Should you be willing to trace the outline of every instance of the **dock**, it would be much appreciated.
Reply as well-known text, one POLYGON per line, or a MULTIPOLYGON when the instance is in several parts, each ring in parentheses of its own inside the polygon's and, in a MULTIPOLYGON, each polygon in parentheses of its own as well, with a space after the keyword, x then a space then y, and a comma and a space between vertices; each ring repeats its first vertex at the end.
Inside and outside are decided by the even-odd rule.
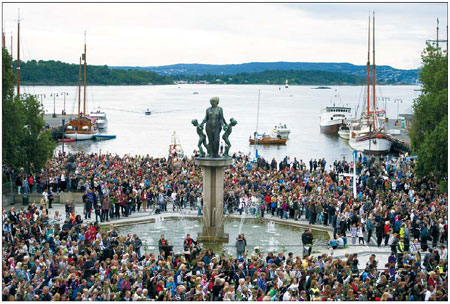
POLYGON ((411 149, 411 141, 408 135, 407 127, 400 125, 402 124, 396 125, 396 119, 388 119, 387 126, 391 134, 390 137, 392 144, 391 151, 400 153, 404 154, 407 153, 411 154, 412 150, 411 149))
POLYGON ((65 122, 66 123, 67 123, 72 119, 77 118, 78 114, 68 114, 64 115, 60 114, 57 114, 56 117, 53 117, 53 114, 44 114, 44 120, 46 124, 46 126, 50 129, 58 128, 62 126, 62 121, 64 118, 65 122))

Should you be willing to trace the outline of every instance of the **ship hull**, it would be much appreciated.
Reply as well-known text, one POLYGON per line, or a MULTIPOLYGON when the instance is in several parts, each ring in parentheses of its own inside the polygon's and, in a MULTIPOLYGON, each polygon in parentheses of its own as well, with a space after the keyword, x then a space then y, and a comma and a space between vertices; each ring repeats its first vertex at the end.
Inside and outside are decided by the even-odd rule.
POLYGON ((286 145, 286 143, 287 139, 279 138, 281 139, 268 139, 264 138, 266 139, 260 139, 256 141, 254 140, 256 139, 249 139, 250 145, 260 144, 263 145, 286 145))
POLYGON ((344 124, 342 122, 338 122, 340 123, 325 125, 321 125, 320 128, 321 132, 327 134, 337 134, 340 126, 344 124))
POLYGON ((72 139, 73 139, 77 141, 84 140, 90 140, 95 138, 96 133, 86 134, 88 133, 67 133, 63 135, 67 138, 72 139))
POLYGON ((354 150, 365 153, 366 154, 385 154, 389 153, 390 149, 391 149, 392 143, 389 139, 383 138, 366 138, 368 139, 361 140, 357 140, 353 139, 349 140, 349 144, 354 150))

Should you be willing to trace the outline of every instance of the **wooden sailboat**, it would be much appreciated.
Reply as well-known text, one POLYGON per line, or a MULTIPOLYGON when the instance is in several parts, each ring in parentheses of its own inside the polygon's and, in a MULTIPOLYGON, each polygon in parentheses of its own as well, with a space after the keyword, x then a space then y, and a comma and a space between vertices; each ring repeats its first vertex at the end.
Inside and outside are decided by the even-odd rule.
POLYGON ((79 88, 78 101, 78 116, 76 119, 72 119, 68 124, 65 131, 65 137, 74 139, 75 140, 85 140, 94 139, 97 134, 97 126, 95 118, 85 116, 86 110, 86 71, 87 67, 86 54, 86 40, 85 42, 84 49, 84 53, 80 59, 79 74, 79 79, 78 84, 79 88), (83 112, 80 112, 81 100, 81 63, 82 57, 84 60, 84 99, 83 112))
POLYGON ((389 135, 385 132, 383 122, 377 115, 379 111, 376 110, 375 83, 375 71, 376 67, 375 62, 375 15, 373 12, 373 57, 372 80, 372 86, 373 90, 372 94, 373 102, 371 111, 370 106, 370 15, 369 19, 368 58, 367 65, 367 113, 362 113, 359 123, 351 124, 349 143, 354 150, 369 154, 384 154, 390 151, 392 144, 389 135))
POLYGON ((259 90, 258 98, 257 119, 256 131, 255 131, 252 139, 251 135, 249 139, 250 145, 256 145, 260 144, 265 145, 285 145, 287 140, 287 138, 283 138, 280 136, 273 137, 265 134, 258 134, 259 113, 260 92, 259 90))

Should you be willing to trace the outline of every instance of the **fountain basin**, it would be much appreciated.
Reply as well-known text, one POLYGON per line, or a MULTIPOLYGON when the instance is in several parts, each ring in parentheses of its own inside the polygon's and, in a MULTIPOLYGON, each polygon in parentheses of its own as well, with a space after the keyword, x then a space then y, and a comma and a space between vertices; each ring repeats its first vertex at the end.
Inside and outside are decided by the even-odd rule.
MULTIPOLYGON (((246 249, 251 253, 257 246, 264 254, 270 251, 279 252, 283 251, 301 255, 303 248, 301 240, 301 236, 305 229, 290 223, 281 223, 277 220, 248 218, 242 223, 239 219, 233 218, 225 218, 225 231, 229 234, 229 238, 228 242, 221 245, 225 252, 235 255, 236 251, 235 246, 236 239, 239 232, 244 233, 247 241, 247 245, 246 249)), ((144 244, 143 248, 145 252, 149 252, 158 253, 158 241, 163 233, 176 253, 180 253, 183 249, 183 241, 188 232, 195 241, 198 235, 202 230, 203 223, 200 218, 185 217, 181 218, 172 217, 166 218, 162 217, 150 222, 135 224, 127 224, 116 227, 120 236, 130 233, 139 235, 144 244)), ((326 250, 329 239, 329 235, 327 231, 323 230, 315 230, 313 227, 313 233, 314 239, 313 250, 326 250)))

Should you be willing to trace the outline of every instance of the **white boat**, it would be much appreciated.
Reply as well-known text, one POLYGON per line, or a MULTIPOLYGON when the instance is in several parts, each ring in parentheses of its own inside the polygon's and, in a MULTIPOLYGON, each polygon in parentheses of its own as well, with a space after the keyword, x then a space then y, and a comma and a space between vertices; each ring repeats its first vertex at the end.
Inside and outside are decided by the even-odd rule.
POLYGON ((285 84, 285 88, 288 88, 288 80, 286 80, 285 84))
POLYGON ((346 140, 349 140, 350 132, 350 127, 349 129, 348 125, 342 125, 344 126, 340 126, 338 131, 338 135, 342 138, 346 140))
MULTIPOLYGON (((385 130, 384 119, 381 112, 377 110, 375 92, 375 40, 373 34, 373 48, 374 46, 373 54, 372 85, 373 91, 372 98, 373 96, 372 110, 370 103, 370 16, 369 18, 369 45, 367 67, 367 90, 366 99, 367 103, 366 108, 362 111, 360 120, 356 123, 351 124, 350 131, 349 144, 354 150, 368 154, 385 154, 390 151, 392 144, 390 137, 385 130)), ((373 17, 373 32, 375 35, 375 17, 373 17)))
POLYGON ((93 112, 91 112, 89 116, 92 117, 96 118, 96 122, 98 129, 103 129, 107 128, 107 120, 106 113, 102 111, 100 111, 100 106, 97 111, 93 112))
POLYGON ((291 131, 286 127, 286 124, 282 125, 284 124, 279 123, 279 125, 274 127, 273 131, 272 131, 275 137, 278 138, 288 139, 289 135, 291 131))
POLYGON ((81 104, 81 57, 80 59, 78 91, 78 117, 69 121, 66 127, 65 125, 64 137, 76 140, 87 140, 94 139, 98 132, 97 125, 95 117, 89 117, 85 116, 86 106, 86 69, 87 65, 86 58, 86 43, 85 41, 84 49, 84 53, 82 57, 84 60, 84 98, 83 111, 82 113, 80 108, 81 104))
POLYGON ((337 92, 335 89, 335 93, 331 101, 331 105, 326 107, 322 109, 320 117, 320 126, 321 132, 328 134, 337 134, 340 127, 345 125, 347 120, 351 118, 351 108, 343 105, 337 92))

